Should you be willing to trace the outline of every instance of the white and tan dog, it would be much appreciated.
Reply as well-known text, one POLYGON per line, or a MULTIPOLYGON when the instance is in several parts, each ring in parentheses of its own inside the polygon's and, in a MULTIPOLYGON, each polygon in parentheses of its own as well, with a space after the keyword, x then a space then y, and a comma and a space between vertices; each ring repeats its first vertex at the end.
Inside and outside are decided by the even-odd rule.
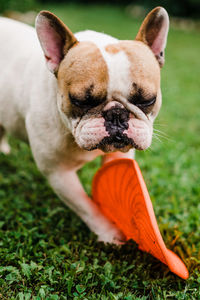
POLYGON ((36 20, 36 31, 31 27, 12 20, 0 18, 0 64, 1 68, 0 83, 0 150, 6 153, 10 151, 4 133, 8 132, 30 143, 33 155, 39 169, 47 177, 50 184, 62 201, 78 214, 91 230, 96 233, 100 241, 115 243, 119 243, 124 237, 114 225, 101 214, 98 208, 83 190, 76 173, 84 164, 99 155, 104 155, 103 162, 118 157, 133 157, 133 148, 143 150, 149 147, 151 143, 153 130, 153 122, 159 111, 161 104, 160 77, 160 68, 164 63, 164 50, 166 43, 169 24, 168 14, 163 8, 157 7, 147 15, 134 41, 120 41, 110 36, 92 31, 85 31, 74 34, 53 14, 47 11, 40 12, 36 20))

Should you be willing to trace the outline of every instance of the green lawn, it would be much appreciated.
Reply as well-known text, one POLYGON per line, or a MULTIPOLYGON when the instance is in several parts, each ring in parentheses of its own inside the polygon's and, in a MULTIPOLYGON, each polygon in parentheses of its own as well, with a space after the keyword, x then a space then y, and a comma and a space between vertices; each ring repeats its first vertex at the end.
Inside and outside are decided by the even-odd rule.
MULTIPOLYGON (((25 144, 11 138, 12 152, 8 157, 0 153, 0 299, 38 300, 43 299, 114 299, 200 299, 200 143, 199 137, 200 127, 200 61, 199 57, 200 41, 199 32, 183 32, 171 29, 169 35, 165 66, 162 73, 163 107, 154 127, 161 131, 159 140, 155 137, 151 149, 137 154, 137 158, 149 190, 161 232, 168 248, 173 249, 184 261, 190 270, 190 277, 186 282, 169 272, 168 268, 151 256, 138 250, 135 242, 130 242, 120 248, 114 246, 98 243, 94 234, 90 232, 78 217, 62 204, 52 191, 34 164, 29 147, 25 144)), ((68 5, 52 7, 48 6, 42 8, 51 10, 64 20, 67 25, 74 31, 90 28, 108 33, 122 39, 131 39, 135 36, 140 23, 127 16, 122 8, 107 6, 76 6, 68 5)), ((80 176, 89 194, 92 177, 100 163, 98 159, 80 170, 80 176)))

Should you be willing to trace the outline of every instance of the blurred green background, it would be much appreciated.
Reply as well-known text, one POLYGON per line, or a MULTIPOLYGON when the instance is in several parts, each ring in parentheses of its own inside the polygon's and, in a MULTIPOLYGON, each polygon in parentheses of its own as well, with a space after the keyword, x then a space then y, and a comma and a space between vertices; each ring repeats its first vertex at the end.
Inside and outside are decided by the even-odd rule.
POLYGON ((61 3, 68 4, 76 3, 89 4, 94 4, 96 3, 101 4, 122 5, 122 6, 130 4, 141 5, 147 8, 147 9, 151 9, 156 6, 164 6, 168 11, 172 15, 179 16, 194 17, 198 17, 200 14, 200 0, 175 0, 177 1, 169 0, 146 0, 142 1, 138 0, 112 0, 108 1, 104 0, 72 0, 70 1, 62 0, 8 0, 0 0, 0 12, 11 9, 14 10, 24 11, 34 9, 41 4, 55 3, 57 4, 61 3))
MULTIPOLYGON (((37 169, 34 163, 29 146, 9 136, 12 149, 11 155, 6 156, 0 153, 0 299, 40 300, 75 299, 123 299, 127 300, 138 299, 200 299, 200 176, 200 61, 199 56, 200 52, 199 1, 121 1, 101 2, 67 1, 0 0, 0 13, 33 24, 37 12, 42 9, 50 10, 59 16, 74 32, 86 29, 91 29, 107 33, 121 39, 134 39, 145 14, 156 5, 163 5, 170 13, 170 28, 166 53, 166 63, 162 71, 162 83, 163 103, 161 111, 155 122, 155 129, 153 143, 150 149, 144 152, 137 152, 136 156, 147 184, 154 207, 160 230, 168 248, 176 252, 185 262, 190 272, 190 278, 185 281, 170 273, 168 268, 149 255, 138 250, 137 245, 131 241, 119 249, 114 246, 97 243, 95 235, 89 231, 79 218, 60 202, 37 169)), ((100 158, 84 167, 79 173, 81 179, 86 190, 90 195, 92 177, 100 165, 100 158)))

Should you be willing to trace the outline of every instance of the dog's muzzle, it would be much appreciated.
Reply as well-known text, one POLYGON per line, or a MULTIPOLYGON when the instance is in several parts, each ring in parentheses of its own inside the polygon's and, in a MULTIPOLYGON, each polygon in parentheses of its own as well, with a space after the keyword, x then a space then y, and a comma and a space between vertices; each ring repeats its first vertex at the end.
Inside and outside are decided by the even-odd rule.
POLYGON ((105 120, 104 126, 105 126, 107 133, 108 131, 109 136, 104 137, 102 141, 99 143, 98 148, 103 149, 108 145, 112 145, 117 149, 121 149, 129 145, 133 145, 133 141, 129 138, 123 132, 128 129, 129 125, 128 126, 129 117, 129 113, 126 109, 116 106, 112 107, 112 108, 102 112, 102 115, 105 120))

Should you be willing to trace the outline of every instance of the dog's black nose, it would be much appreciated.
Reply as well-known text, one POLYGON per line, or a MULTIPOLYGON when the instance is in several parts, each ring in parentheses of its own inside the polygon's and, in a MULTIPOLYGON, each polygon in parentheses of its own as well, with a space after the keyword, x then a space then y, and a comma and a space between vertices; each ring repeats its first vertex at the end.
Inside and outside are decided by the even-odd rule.
POLYGON ((126 129, 128 129, 129 112, 125 109, 118 107, 114 107, 110 109, 103 112, 103 114, 102 114, 105 120, 105 125, 106 129, 111 135, 115 135, 117 133, 121 133, 126 129))

